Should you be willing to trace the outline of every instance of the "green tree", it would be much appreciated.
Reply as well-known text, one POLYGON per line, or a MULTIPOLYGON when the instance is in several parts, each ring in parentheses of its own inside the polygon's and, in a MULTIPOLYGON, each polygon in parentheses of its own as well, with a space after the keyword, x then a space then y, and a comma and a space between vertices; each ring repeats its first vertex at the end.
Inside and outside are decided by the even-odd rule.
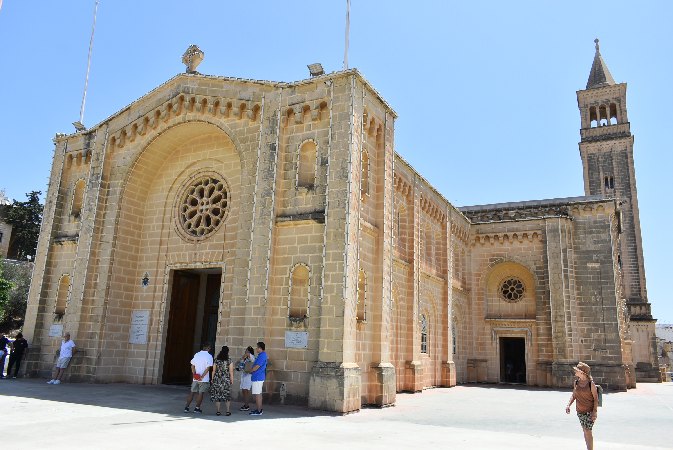
POLYGON ((43 212, 43 205, 39 202, 40 191, 33 191, 26 194, 28 199, 25 203, 14 200, 6 215, 8 223, 12 225, 12 236, 10 244, 9 254, 15 258, 21 260, 25 260, 29 257, 34 260, 43 212))
POLYGON ((0 291, 5 288, 4 295, 0 292, 0 332, 7 332, 21 327, 24 321, 33 267, 33 262, 22 262, 3 260, 0 263, 0 291), (10 289, 5 289, 8 283, 10 289))
POLYGON ((8 302, 10 297, 10 293, 13 287, 12 283, 8 280, 3 277, 2 265, 0 265, 0 322, 4 322, 6 314, 6 310, 8 302))

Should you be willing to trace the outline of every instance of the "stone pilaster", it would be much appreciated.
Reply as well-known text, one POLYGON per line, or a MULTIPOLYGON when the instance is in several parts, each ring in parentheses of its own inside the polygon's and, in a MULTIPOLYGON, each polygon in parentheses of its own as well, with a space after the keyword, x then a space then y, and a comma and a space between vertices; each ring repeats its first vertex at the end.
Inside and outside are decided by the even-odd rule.
POLYGON ((53 317, 52 311, 46 311, 47 293, 45 289, 45 276, 49 259, 49 251, 54 233, 56 211, 58 206, 58 199, 65 161, 65 155, 68 145, 67 139, 59 140, 58 135, 54 140, 54 153, 43 213, 43 219, 37 244, 35 263, 31 281, 23 330, 24 337, 30 342, 31 350, 27 355, 24 365, 24 373, 36 374, 39 369, 40 357, 41 337, 46 326, 45 319, 53 317))

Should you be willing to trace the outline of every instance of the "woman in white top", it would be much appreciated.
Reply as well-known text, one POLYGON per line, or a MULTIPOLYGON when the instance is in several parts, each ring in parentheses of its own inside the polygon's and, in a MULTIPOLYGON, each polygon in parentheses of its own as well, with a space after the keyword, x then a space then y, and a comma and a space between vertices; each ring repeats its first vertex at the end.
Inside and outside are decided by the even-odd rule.
POLYGON ((239 410, 244 411, 250 411, 249 402, 252 384, 251 375, 248 371, 253 366, 255 361, 254 350, 250 345, 245 351, 244 355, 242 356, 237 365, 236 370, 241 372, 241 376, 240 389, 241 389, 244 403, 239 410))

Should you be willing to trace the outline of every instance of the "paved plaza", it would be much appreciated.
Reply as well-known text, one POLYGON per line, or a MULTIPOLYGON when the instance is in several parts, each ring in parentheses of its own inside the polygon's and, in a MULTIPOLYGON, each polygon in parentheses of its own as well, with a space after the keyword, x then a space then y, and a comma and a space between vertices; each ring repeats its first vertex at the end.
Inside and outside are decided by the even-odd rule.
MULTIPOLYGON (((563 413, 570 391, 487 385, 464 385, 451 388, 431 389, 419 394, 398 394, 396 406, 383 409, 364 409, 358 413, 343 416, 284 405, 267 405, 261 418, 237 411, 240 404, 232 403, 232 417, 215 417, 213 403, 204 399, 204 415, 182 413, 187 387, 129 385, 125 384, 65 384, 54 386, 45 384, 45 380, 14 380, 0 380, 0 409, 3 413, 0 423, 0 443, 27 448, 230 448, 253 446, 257 448, 385 448, 390 449, 429 444, 433 448, 494 449, 584 449, 584 444, 576 416, 563 413)), ((637 389, 626 392, 606 393, 595 429, 596 449, 640 449, 673 448, 673 383, 653 384, 640 383, 637 389)))

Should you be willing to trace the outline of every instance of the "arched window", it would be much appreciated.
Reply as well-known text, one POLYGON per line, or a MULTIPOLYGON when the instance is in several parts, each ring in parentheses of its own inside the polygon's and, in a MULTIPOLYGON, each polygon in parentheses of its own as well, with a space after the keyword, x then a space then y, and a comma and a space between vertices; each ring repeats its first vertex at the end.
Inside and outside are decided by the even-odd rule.
POLYGON ((614 190, 614 177, 612 176, 605 176, 604 178, 604 182, 605 190, 614 190))
POLYGON ((297 165, 297 187, 311 188, 315 185, 316 163, 316 150, 317 152, 316 144, 312 141, 306 141, 301 146, 299 150, 297 165))
POLYGON ((590 127, 593 128, 597 126, 598 122, 598 118, 596 108, 595 106, 591 106, 589 110, 589 117, 590 127))
POLYGON ((605 126, 609 124, 608 119, 608 113, 607 109, 605 105, 601 105, 599 108, 599 125, 601 126, 605 126))
POLYGON ((421 330, 421 353, 428 354, 428 326, 427 319, 425 315, 421 315, 420 326, 421 330))
POLYGON ((309 270, 304 264, 298 264, 293 269, 290 278, 290 293, 288 302, 289 316, 291 318, 303 318, 308 317, 310 287, 309 280, 309 270))
POLYGON ((358 275, 357 294, 357 298, 356 317, 357 321, 366 321, 366 275, 364 271, 360 270, 358 275))
POLYGON ((361 172, 361 197, 368 196, 370 192, 369 184, 370 164, 369 156, 367 151, 363 150, 362 154, 362 158, 361 165, 362 163, 361 172))
POLYGON ((609 109, 609 113, 610 125, 613 125, 618 123, 617 112, 617 108, 615 103, 611 103, 609 109))
POLYGON ((83 203, 85 188, 85 180, 79 179, 74 186, 73 193, 73 197, 71 211, 71 217, 79 218, 81 214, 83 203))
POLYGON ((67 274, 63 274, 59 282, 55 307, 54 314, 61 317, 65 314, 67 303, 68 293, 70 285, 70 276, 67 274))

